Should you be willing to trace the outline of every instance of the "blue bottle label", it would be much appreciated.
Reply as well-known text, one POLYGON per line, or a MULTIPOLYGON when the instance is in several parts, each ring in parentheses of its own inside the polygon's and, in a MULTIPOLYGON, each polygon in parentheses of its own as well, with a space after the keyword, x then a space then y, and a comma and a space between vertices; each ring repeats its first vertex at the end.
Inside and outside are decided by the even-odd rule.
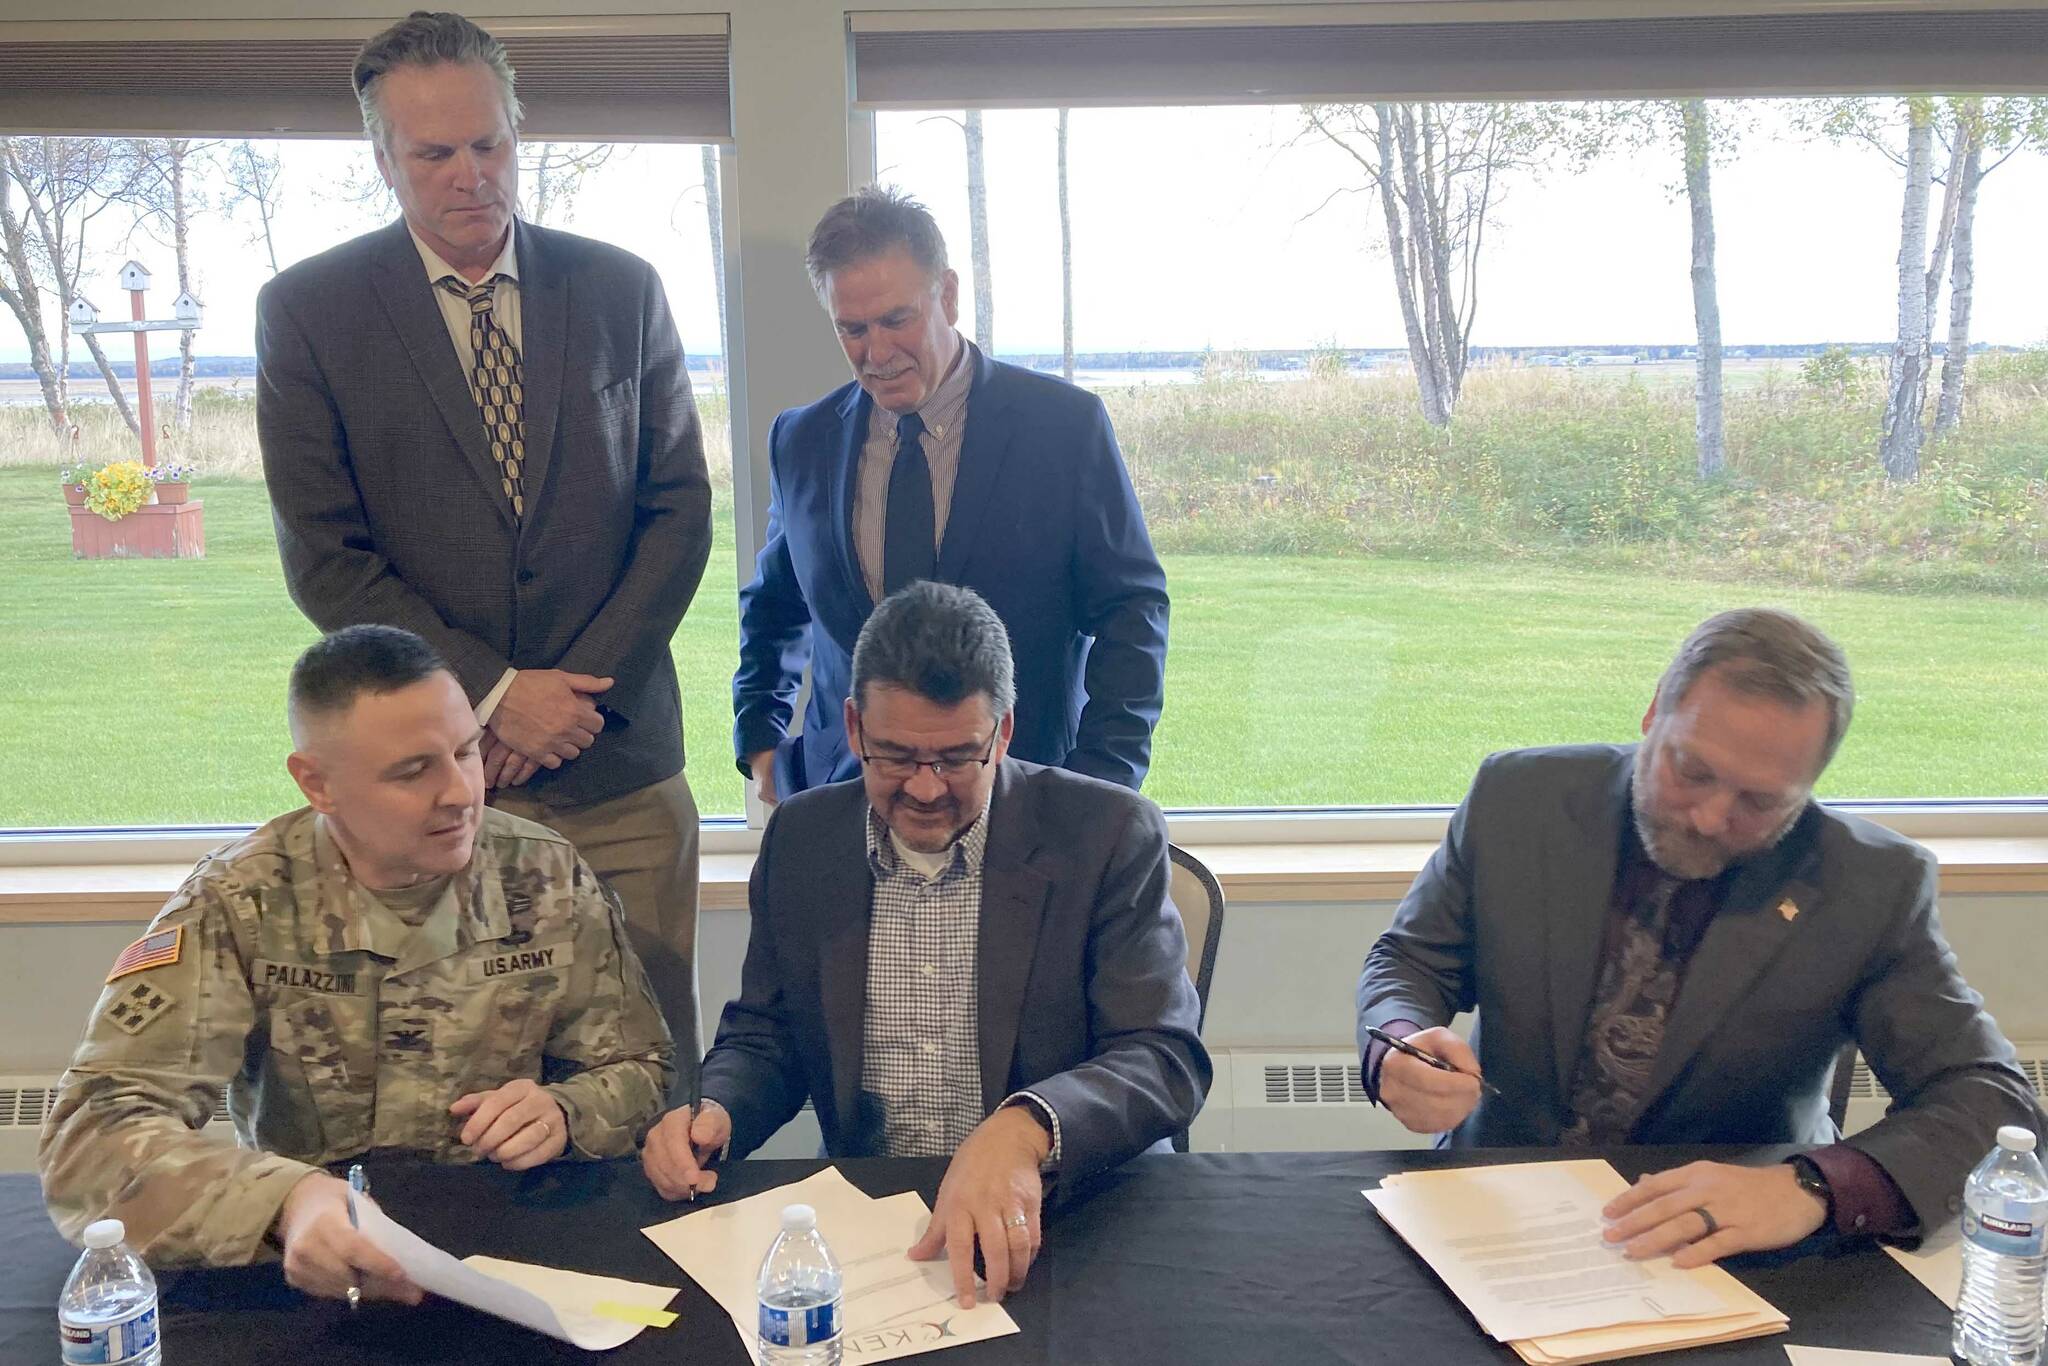
POLYGON ((759 1305, 759 1337, 763 1342, 776 1347, 803 1347, 827 1342, 839 1333, 841 1298, 836 1298, 828 1303, 801 1310, 777 1308, 764 1302, 759 1305))
POLYGON ((153 1302, 128 1318, 110 1322, 73 1323, 59 1318, 63 1366, 116 1366, 137 1359, 158 1342, 158 1310, 153 1302))
POLYGON ((1961 1221, 1962 1236, 1971 1243, 1987 1251, 2001 1254, 2028 1257, 2042 1255, 2044 1243, 2043 1206, 2028 1202, 1994 1198, 1980 1206, 1973 1202, 1966 1202, 1961 1221))

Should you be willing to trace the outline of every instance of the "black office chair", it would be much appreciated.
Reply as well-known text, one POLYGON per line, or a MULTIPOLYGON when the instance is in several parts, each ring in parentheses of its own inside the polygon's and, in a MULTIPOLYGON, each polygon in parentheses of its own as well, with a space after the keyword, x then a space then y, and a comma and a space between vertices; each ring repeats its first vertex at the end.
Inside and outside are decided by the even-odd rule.
MULTIPOLYGON (((1169 845, 1170 870, 1169 899, 1182 920, 1188 947, 1187 971, 1198 996, 1198 1031, 1206 1016, 1206 1006, 1218 951, 1225 910, 1225 896, 1216 878, 1199 860, 1179 847, 1169 845)), ((1173 1148, 1180 1152, 1188 1151, 1188 1133, 1184 1130, 1173 1136, 1173 1148)))

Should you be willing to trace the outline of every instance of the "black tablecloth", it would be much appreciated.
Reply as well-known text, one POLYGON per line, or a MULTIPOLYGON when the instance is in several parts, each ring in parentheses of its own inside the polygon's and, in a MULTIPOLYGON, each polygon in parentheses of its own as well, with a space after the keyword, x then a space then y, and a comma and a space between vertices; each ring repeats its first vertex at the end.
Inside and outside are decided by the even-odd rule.
MULTIPOLYGON (((1005 1363, 1395 1363, 1406 1366, 1514 1361, 1512 1353, 1490 1341, 1358 1194, 1389 1171, 1484 1161, 1542 1160, 1554 1152, 1199 1154, 1141 1157, 1048 1218, 1046 1248, 1024 1291, 1006 1301, 1021 1333, 948 1351, 947 1366, 1005 1363)), ((675 1327, 648 1331, 604 1359, 622 1366, 663 1361, 742 1366, 748 1360, 729 1319, 637 1230, 684 1211, 655 1197, 634 1162, 555 1166, 519 1177, 490 1167, 446 1168, 402 1162, 372 1166, 373 1190, 392 1215, 458 1256, 481 1253, 682 1287, 675 1327)), ((416 1309, 368 1305, 353 1318, 342 1304, 300 1297, 275 1265, 160 1275, 166 1366, 234 1366, 238 1363, 552 1363, 590 1360, 580 1350, 442 1301, 416 1309)), ((1815 1242, 1783 1253, 1735 1260, 1730 1268, 1792 1319, 1791 1334, 1694 1351, 1687 1360, 1783 1365, 1785 1342, 1945 1355, 1950 1313, 1873 1244, 1815 1242)), ((56 1360, 55 1303, 75 1253, 51 1230, 32 1177, 0 1175, 0 1366, 43 1366, 56 1360)), ((944 1164, 933 1160, 843 1162, 853 1183, 877 1196, 915 1188, 932 1201, 944 1164)), ((806 1176, 822 1163, 748 1161, 724 1171, 716 1198, 739 1198, 806 1176)), ((1640 1148, 1604 1154, 1629 1177, 1704 1153, 1640 1148)))

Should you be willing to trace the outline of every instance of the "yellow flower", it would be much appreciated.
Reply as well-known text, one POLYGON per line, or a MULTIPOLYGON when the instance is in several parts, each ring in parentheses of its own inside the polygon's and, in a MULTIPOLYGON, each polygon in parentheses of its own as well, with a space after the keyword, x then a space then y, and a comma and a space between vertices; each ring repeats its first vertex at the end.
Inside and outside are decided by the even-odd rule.
POLYGON ((110 464, 95 472, 88 481, 86 504, 89 509, 110 521, 116 521, 132 513, 149 500, 152 486, 144 466, 139 461, 123 461, 110 464))

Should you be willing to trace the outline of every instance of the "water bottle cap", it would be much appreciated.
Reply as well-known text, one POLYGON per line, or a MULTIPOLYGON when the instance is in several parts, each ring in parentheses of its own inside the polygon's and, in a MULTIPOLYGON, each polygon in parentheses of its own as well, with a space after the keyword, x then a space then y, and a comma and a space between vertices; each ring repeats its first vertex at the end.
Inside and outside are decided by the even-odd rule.
POLYGON ((2016 1152, 2029 1153, 2035 1150, 2037 1143, 2036 1135, 2031 1131, 2018 1125, 2006 1125, 1999 1128, 1997 1135, 1997 1142, 2001 1148, 2016 1152))
POLYGON ((87 1249, 102 1250, 116 1247, 125 1240, 125 1226, 121 1220, 109 1218, 97 1221, 87 1226, 82 1239, 87 1249))
POLYGON ((811 1206, 804 1204, 791 1204, 783 1209, 781 1216, 782 1227, 785 1232, 805 1232, 816 1228, 815 1212, 811 1206))

